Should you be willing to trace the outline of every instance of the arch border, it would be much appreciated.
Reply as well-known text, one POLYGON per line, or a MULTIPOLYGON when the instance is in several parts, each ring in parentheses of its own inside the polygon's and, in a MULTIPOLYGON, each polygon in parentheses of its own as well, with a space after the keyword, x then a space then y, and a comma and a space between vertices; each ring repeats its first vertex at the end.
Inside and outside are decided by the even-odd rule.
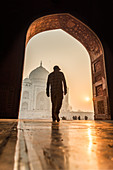
POLYGON ((89 54, 91 61, 92 80, 93 94, 94 112, 95 112, 94 116, 95 120, 102 120, 111 119, 109 101, 108 89, 107 82, 106 72, 105 65, 104 50, 101 42, 98 37, 89 27, 79 20, 73 16, 67 13, 61 13, 59 14, 55 14, 47 15, 37 19, 33 22, 31 24, 28 29, 26 36, 26 44, 24 45, 28 45, 27 44, 31 38, 37 34, 48 30, 61 29, 69 34, 78 40, 87 50, 89 54))

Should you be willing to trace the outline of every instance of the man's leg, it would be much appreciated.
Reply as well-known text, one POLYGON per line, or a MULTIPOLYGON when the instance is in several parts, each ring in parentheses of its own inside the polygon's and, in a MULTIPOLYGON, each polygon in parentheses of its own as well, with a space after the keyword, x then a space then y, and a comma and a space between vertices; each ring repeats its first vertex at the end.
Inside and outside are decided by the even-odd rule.
POLYGON ((57 120, 59 123, 60 120, 59 115, 62 104, 63 97, 62 96, 58 96, 57 101, 57 108, 56 112, 57 114, 57 120))
POLYGON ((54 122, 56 119, 54 112, 55 108, 54 104, 52 102, 52 118, 54 122))
POLYGON ((51 100, 52 102, 52 117, 53 121, 57 120, 57 113, 56 115, 57 103, 56 96, 52 96, 51 100))

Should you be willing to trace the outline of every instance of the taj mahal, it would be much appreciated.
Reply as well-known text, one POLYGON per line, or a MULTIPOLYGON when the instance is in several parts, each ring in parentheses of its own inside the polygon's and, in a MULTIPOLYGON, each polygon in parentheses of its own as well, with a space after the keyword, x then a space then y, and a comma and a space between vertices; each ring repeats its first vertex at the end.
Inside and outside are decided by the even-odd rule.
MULTIPOLYGON (((51 119, 51 99, 46 96, 46 86, 47 78, 49 74, 49 71, 45 69, 42 65, 42 63, 41 61, 40 66, 39 65, 36 69, 32 70, 30 74, 29 73, 29 78, 25 78, 22 83, 22 87, 21 98, 20 107, 19 118, 22 119, 51 119)), ((66 96, 64 96, 62 107, 60 113, 60 117, 65 117, 68 119, 72 119, 72 116, 80 116, 80 113, 74 112, 73 112, 71 107, 69 104, 69 89, 68 87, 66 96)), ((88 114, 89 119, 93 119, 92 114, 89 115, 88 113, 82 113, 82 120, 88 114)))
MULTIPOLYGON (((41 62, 39 67, 38 67, 32 71, 31 72, 29 75, 29 78, 26 78, 23 80, 22 87, 21 101, 20 106, 20 118, 29 118, 27 117, 36 118, 51 118, 51 99, 46 96, 46 86, 47 78, 49 74, 49 72, 42 66, 42 62, 41 62)), ((68 92, 66 96, 64 96, 63 103, 61 111, 62 113, 66 113, 70 111, 70 109, 68 101, 68 92)))

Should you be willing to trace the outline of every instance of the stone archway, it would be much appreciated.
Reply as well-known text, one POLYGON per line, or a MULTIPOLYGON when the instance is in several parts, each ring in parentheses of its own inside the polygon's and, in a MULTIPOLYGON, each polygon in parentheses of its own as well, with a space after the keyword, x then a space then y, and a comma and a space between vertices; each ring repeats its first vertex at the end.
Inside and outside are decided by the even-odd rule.
POLYGON ((34 35, 35 35, 41 32, 49 30, 60 29, 64 30, 66 32, 78 40, 87 50, 90 56, 91 62, 92 77, 93 97, 95 117, 95 120, 101 119, 102 120, 111 119, 109 108, 109 100, 107 82, 105 66, 104 51, 101 42, 95 33, 87 26, 79 20, 71 15, 67 13, 62 13, 64 14, 56 14, 45 16, 35 20, 30 26, 27 33, 26 38, 26 46, 28 42, 34 35))

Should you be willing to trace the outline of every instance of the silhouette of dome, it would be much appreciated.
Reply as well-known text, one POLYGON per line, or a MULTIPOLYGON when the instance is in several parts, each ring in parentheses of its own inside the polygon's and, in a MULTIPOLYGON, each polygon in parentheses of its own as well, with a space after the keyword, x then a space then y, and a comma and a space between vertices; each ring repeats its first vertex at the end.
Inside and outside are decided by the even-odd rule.
POLYGON ((22 81, 25 83, 31 83, 30 79, 28 78, 26 78, 22 81))
POLYGON ((36 80, 40 80, 38 79, 45 80, 46 80, 49 73, 42 65, 42 61, 40 65, 40 66, 35 69, 30 73, 29 78, 31 81, 36 80))

